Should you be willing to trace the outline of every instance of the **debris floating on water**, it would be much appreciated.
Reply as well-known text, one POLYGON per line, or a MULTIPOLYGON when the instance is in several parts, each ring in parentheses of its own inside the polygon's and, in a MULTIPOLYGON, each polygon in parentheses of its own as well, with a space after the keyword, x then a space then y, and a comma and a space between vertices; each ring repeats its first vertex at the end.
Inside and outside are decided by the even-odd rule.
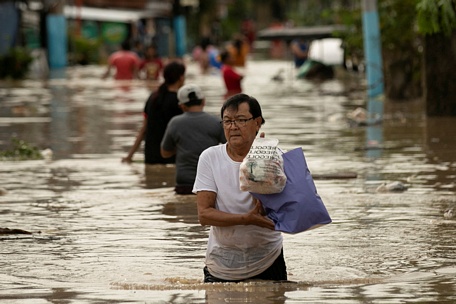
POLYGON ((33 234, 30 232, 25 230, 19 229, 1 228, 0 229, 0 235, 9 234, 33 234))
POLYGON ((444 218, 447 219, 452 219, 454 215, 453 210, 453 208, 449 208, 445 210, 444 214, 444 218))
POLYGON ((395 182, 387 183, 386 182, 377 187, 376 192, 384 193, 387 192, 402 192, 407 190, 409 188, 402 183, 403 182, 396 181, 395 182))
POLYGON ((0 186, 0 196, 5 195, 9 192, 4 188, 1 188, 0 186))

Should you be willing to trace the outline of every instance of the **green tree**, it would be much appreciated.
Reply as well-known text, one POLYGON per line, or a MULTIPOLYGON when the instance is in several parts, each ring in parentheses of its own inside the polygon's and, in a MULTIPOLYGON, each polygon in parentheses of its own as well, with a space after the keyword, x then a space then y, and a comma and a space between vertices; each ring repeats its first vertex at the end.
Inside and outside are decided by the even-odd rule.
MULTIPOLYGON (((456 0, 378 0, 378 7, 380 22, 385 90, 386 97, 395 100, 405 100, 419 97, 423 97, 426 102, 428 115, 456 115, 456 88, 453 84, 454 72, 456 68, 456 4, 456 0)), ((340 35, 344 40, 347 53, 358 56, 363 54, 361 12, 359 6, 353 5, 348 5, 335 13, 338 17, 350 30, 340 35)))
POLYGON ((18 47, 14 47, 9 50, 6 54, 0 56, 0 79, 8 79, 8 78, 17 80, 25 78, 28 72, 33 59, 30 53, 26 48, 18 47))
POLYGON ((396 100, 402 100, 420 97, 422 93, 421 78, 421 53, 422 40, 416 29, 416 15, 414 9, 418 0, 392 0, 388 1, 382 0, 379 5, 380 17, 380 29, 382 38, 384 69, 385 94, 390 98, 396 100))
POLYGON ((305 1, 287 1, 287 19, 293 22, 294 25, 299 26, 309 26, 322 25, 335 24, 335 19, 334 10, 331 9, 331 6, 334 1, 332 0, 309 0, 305 1))
POLYGON ((417 6, 418 15, 417 18, 419 31, 424 35, 423 50, 423 58, 424 62, 423 67, 424 73, 423 77, 424 91, 423 97, 426 103, 427 116, 443 116, 447 115, 456 116, 456 87, 454 84, 454 72, 456 69, 456 0, 420 0, 417 6))
POLYGON ((12 148, 8 150, 0 150, 0 160, 30 160, 43 159, 43 156, 38 148, 22 140, 15 138, 11 139, 12 144, 12 148))
POLYGON ((442 33, 448 35, 450 35, 456 28, 456 22, 455 1, 451 0, 420 0, 416 7, 417 7, 418 17, 417 16, 418 21, 419 31, 425 35, 438 34, 442 33))
MULTIPOLYGON (((380 0, 378 4, 378 9, 381 37, 385 91, 386 97, 393 100, 402 100, 415 98, 421 96, 421 56, 420 52, 421 46, 421 38, 416 29, 416 18, 415 7, 418 0, 380 0)), ((344 7, 337 11, 338 18, 342 23, 346 25, 349 31, 338 34, 344 41, 346 51, 348 56, 353 56, 356 58, 363 57, 363 43, 362 12, 359 6, 354 5, 344 7)))

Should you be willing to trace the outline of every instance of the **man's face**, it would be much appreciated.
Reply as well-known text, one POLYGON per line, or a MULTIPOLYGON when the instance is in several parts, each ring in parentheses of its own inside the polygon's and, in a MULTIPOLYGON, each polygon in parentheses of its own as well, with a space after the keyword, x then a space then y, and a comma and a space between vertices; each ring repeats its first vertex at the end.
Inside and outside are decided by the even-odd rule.
POLYGON ((249 110, 249 106, 247 102, 245 102, 240 104, 237 110, 232 108, 228 108, 224 110, 223 117, 223 121, 232 120, 231 124, 227 125, 224 125, 224 131, 228 144, 235 146, 240 146, 245 145, 250 147, 254 140, 258 131, 259 131, 261 124, 259 121, 261 118, 252 119, 253 117, 249 110))

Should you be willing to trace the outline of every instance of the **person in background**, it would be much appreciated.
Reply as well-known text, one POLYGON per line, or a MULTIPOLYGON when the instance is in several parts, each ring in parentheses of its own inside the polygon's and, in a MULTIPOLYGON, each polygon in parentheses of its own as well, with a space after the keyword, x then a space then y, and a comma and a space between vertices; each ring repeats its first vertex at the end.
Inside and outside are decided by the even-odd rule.
POLYGON ((183 113, 181 109, 178 105, 177 92, 183 85, 185 81, 185 74, 186 68, 184 64, 180 62, 174 61, 166 65, 163 72, 164 82, 157 90, 151 94, 146 103, 143 111, 144 117, 142 126, 137 135, 134 144, 130 149, 127 156, 122 158, 122 162, 130 163, 135 153, 140 146, 143 140, 145 140, 144 158, 146 164, 160 164, 175 163, 175 157, 167 158, 162 158, 160 151, 160 145, 168 123, 172 117, 183 113))
POLYGON ((239 172, 241 163, 248 153, 253 142, 265 121, 263 117, 260 105, 256 99, 245 94, 238 94, 228 99, 221 108, 222 123, 227 143, 207 148, 200 156, 193 191, 196 195, 198 218, 201 225, 211 225, 208 239, 204 271, 204 282, 237 282, 249 279, 278 280, 287 280, 286 266, 283 254, 283 238, 280 232, 275 230, 275 225, 273 221, 264 215, 264 210, 260 201, 256 199, 248 192, 240 190, 239 172))
POLYGON ((124 41, 121 45, 121 50, 115 52, 109 56, 108 61, 108 66, 106 71, 103 76, 103 79, 106 79, 110 74, 112 67, 116 70, 114 79, 119 80, 130 80, 138 77, 138 70, 140 59, 135 53, 130 50, 130 44, 128 41, 124 41))
POLYGON ((209 60, 210 66, 220 71, 222 64, 219 57, 220 57, 219 50, 219 49, 212 45, 211 45, 208 51, 209 56, 209 60))
POLYGON ((208 74, 211 66, 210 64, 209 51, 209 50, 211 46, 210 39, 208 38, 203 38, 201 44, 200 43, 201 51, 198 57, 198 61, 200 68, 202 74, 208 74))
POLYGON ((248 42, 246 38, 241 34, 236 34, 226 48, 230 54, 232 58, 232 65, 238 67, 245 67, 248 55, 250 50, 248 42))
POLYGON ((220 56, 221 62, 222 62, 222 66, 221 70, 226 90, 224 97, 226 99, 234 95, 242 92, 241 80, 243 80, 244 76, 240 74, 234 69, 233 64, 233 60, 230 53, 227 51, 223 51, 220 56))
POLYGON ((139 40, 135 40, 133 44, 133 47, 131 51, 132 51, 142 60, 144 59, 145 55, 144 47, 143 43, 139 40))
POLYGON ((292 41, 290 45, 291 51, 294 57, 294 63, 296 68, 300 67, 304 64, 308 57, 308 46, 306 42, 302 39, 296 39, 292 41))
POLYGON ((200 155, 206 148, 226 142, 223 130, 219 120, 214 116, 203 111, 205 104, 205 99, 204 95, 199 87, 193 84, 187 84, 180 88, 177 94, 180 106, 184 113, 174 117, 169 122, 161 143, 161 155, 165 158, 176 156, 176 181, 175 192, 178 194, 192 194, 193 186, 195 180, 198 161, 200 155))
POLYGON ((151 80, 159 80, 161 74, 163 69, 163 63, 162 59, 158 56, 156 48, 154 45, 151 45, 146 48, 145 59, 140 63, 139 67, 140 75, 142 79, 151 80))
MULTIPOLYGON (((285 46, 286 44, 284 40, 280 39, 274 39, 271 41, 270 50, 270 57, 274 59, 280 59, 284 58, 285 54, 285 46)), ((277 19, 274 19, 269 27, 269 29, 280 30, 286 27, 285 26, 283 22, 277 19)))
POLYGON ((255 22, 251 19, 253 18, 244 18, 244 19, 241 24, 241 32, 244 37, 245 37, 248 44, 250 50, 254 49, 253 48, 253 44, 256 38, 255 22))

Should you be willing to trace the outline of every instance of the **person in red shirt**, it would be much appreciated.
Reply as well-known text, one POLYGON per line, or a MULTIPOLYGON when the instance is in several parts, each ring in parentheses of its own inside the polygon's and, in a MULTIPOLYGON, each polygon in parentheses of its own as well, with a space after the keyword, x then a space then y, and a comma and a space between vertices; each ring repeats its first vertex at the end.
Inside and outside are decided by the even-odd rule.
POLYGON ((135 53, 130 50, 130 45, 128 41, 126 41, 121 44, 121 50, 117 51, 110 55, 108 59, 108 67, 103 77, 104 79, 108 77, 113 67, 116 69, 115 80, 129 80, 134 78, 138 78, 138 70, 140 62, 140 58, 135 53))
POLYGON ((139 69, 141 78, 148 80, 159 80, 161 74, 163 69, 163 62, 157 53, 156 46, 151 45, 146 48, 145 58, 140 64, 139 69))
POLYGON ((225 98, 226 99, 234 95, 242 92, 241 82, 244 76, 240 74, 234 69, 233 64, 233 58, 227 50, 221 53, 220 57, 222 64, 221 70, 226 89, 225 98))

